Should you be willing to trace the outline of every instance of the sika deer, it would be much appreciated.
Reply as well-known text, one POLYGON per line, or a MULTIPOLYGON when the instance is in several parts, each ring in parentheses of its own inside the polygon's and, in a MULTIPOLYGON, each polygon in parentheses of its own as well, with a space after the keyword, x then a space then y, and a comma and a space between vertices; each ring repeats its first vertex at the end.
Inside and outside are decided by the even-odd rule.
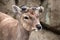
POLYGON ((11 17, 10 16, 0 12, 0 40, 28 40, 29 38, 30 32, 33 30, 38 30, 42 29, 42 27, 39 21, 39 10, 43 9, 40 7, 34 8, 30 8, 26 9, 28 8, 26 7, 19 8, 18 6, 14 5, 12 6, 14 13, 18 14, 15 16, 17 16, 17 20, 11 17))

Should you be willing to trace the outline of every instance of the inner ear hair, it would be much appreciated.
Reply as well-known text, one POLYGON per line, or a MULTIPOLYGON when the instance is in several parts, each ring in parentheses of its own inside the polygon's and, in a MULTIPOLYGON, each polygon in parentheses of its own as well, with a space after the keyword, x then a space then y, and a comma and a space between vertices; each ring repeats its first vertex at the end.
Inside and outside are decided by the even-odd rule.
POLYGON ((40 10, 38 11, 43 12, 44 12, 44 7, 42 6, 40 6, 40 10))
POLYGON ((14 13, 19 13, 20 15, 21 8, 19 6, 13 5, 12 4, 12 9, 14 13))
POLYGON ((41 10, 40 8, 39 12, 43 12, 42 8, 41 10))

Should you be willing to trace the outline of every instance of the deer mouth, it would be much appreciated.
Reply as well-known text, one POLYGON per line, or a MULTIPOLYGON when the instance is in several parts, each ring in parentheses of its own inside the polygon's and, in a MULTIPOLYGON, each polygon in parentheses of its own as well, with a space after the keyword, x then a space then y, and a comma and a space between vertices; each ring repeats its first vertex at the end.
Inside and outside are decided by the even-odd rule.
POLYGON ((38 28, 34 27, 36 28, 32 28, 32 31, 38 31, 42 30, 42 25, 41 27, 36 27, 38 28))

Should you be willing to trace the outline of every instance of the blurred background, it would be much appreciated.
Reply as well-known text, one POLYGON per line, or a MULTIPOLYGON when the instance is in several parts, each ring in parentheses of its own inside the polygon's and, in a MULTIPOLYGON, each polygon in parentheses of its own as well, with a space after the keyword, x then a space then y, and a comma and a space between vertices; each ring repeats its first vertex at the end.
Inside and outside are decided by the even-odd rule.
POLYGON ((3 12, 13 17, 14 17, 14 15, 12 11, 12 5, 16 5, 20 7, 20 6, 25 5, 30 7, 33 6, 31 7, 36 6, 43 6, 44 7, 44 11, 45 12, 41 13, 40 18, 41 23, 42 21, 42 26, 46 28, 46 30, 44 29, 41 31, 35 32, 34 30, 31 34, 29 40, 60 40, 60 0, 0 0, 0 12, 3 12))

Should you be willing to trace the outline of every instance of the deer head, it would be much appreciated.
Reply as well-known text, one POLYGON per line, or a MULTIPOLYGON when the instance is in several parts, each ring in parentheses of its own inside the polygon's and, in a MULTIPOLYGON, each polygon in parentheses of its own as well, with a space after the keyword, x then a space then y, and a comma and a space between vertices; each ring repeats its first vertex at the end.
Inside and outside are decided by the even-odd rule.
POLYGON ((22 26, 25 30, 29 31, 34 30, 37 30, 35 31, 42 29, 42 27, 39 20, 40 12, 41 14, 44 10, 44 8, 42 6, 38 7, 32 7, 22 6, 20 9, 18 6, 14 5, 12 7, 14 13, 16 13, 21 17, 18 18, 20 23, 22 25, 21 28, 22 26))

